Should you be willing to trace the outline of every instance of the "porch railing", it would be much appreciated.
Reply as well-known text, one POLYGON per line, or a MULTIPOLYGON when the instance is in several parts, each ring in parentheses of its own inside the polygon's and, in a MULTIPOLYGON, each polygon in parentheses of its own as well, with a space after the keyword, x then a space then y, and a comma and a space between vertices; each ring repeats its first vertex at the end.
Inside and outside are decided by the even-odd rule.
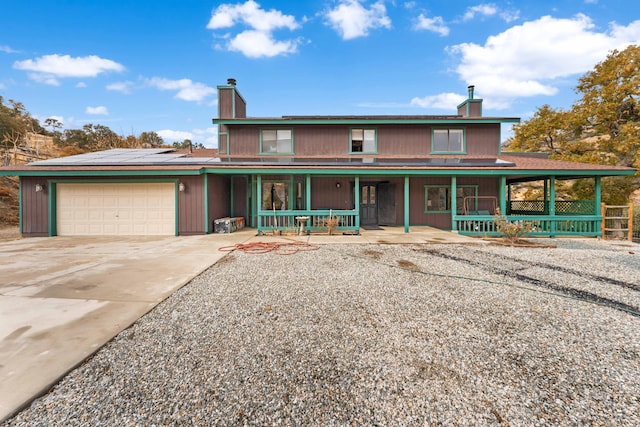
MULTIPOLYGON (((531 226, 531 231, 524 236, 552 237, 557 236, 601 236, 601 226, 602 217, 593 215, 589 216, 579 216, 569 217, 565 215, 548 216, 536 215, 507 215, 506 219, 510 222, 516 223, 521 222, 525 222, 531 226)), ((456 216, 454 220, 456 224, 458 232, 465 235, 494 236, 499 236, 498 225, 493 216, 456 216)))
POLYGON ((297 218, 304 217, 308 218, 305 225, 305 230, 318 232, 319 231, 328 231, 328 220, 331 218, 338 221, 334 231, 339 233, 346 232, 359 232, 359 227, 356 225, 359 214, 359 210, 301 210, 279 211, 270 211, 262 210, 258 211, 258 232, 278 230, 279 231, 294 231, 299 230, 300 223, 297 218))
MULTIPOLYGON (((537 200, 519 200, 508 202, 506 215, 548 215, 550 211, 549 206, 549 201, 537 200)), ((590 200, 572 200, 568 201, 560 200, 555 200, 555 207, 556 215, 596 215, 596 206, 594 201, 590 200)))

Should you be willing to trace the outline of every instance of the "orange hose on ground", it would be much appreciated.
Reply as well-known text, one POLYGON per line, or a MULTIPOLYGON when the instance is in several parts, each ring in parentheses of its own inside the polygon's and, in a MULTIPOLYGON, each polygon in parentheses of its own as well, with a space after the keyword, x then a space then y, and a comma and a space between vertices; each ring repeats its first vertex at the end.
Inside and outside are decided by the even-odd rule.
POLYGON ((306 242, 296 241, 290 242, 262 242, 240 243, 230 246, 222 247, 218 250, 228 252, 238 250, 250 254, 260 254, 272 252, 282 255, 291 255, 303 251, 315 250, 319 249, 319 246, 314 244, 310 244, 306 242))

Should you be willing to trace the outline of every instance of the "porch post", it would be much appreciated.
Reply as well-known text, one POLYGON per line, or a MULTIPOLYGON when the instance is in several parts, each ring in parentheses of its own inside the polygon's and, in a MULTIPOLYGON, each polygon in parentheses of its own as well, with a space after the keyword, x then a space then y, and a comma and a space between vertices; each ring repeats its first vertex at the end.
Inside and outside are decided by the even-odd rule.
POLYGON ((507 203, 505 199, 505 192, 507 192, 509 201, 510 201, 510 186, 507 187, 506 176, 502 175, 499 178, 499 205, 500 213, 503 217, 507 215, 507 203))
POLYGON ((209 210, 209 203, 208 192, 209 194, 208 185, 208 177, 209 175, 205 172, 203 179, 204 179, 203 191, 203 195, 204 203, 203 201, 204 213, 204 228, 205 234, 209 234, 210 230, 209 225, 210 227, 209 210))
POLYGON ((354 195, 355 217, 355 226, 359 234, 360 222, 360 192, 359 185, 360 183, 359 176, 355 176, 354 191, 354 195))
POLYGON ((544 179, 543 184, 543 213, 544 215, 549 214, 548 205, 549 207, 549 196, 548 192, 549 188, 547 179, 544 179))
POLYGON ((311 176, 312 175, 308 174, 305 177, 305 185, 306 189, 305 196, 305 206, 306 210, 311 210, 311 176))
POLYGON ((457 231, 457 224, 456 220, 457 210, 457 177, 452 175, 451 180, 451 192, 450 196, 451 202, 451 213, 452 227, 452 231, 457 231))
POLYGON ((404 179, 404 231, 405 233, 409 233, 409 209, 410 205, 409 200, 409 176, 405 176, 404 179))
POLYGON ((256 194, 256 206, 257 214, 255 218, 256 218, 257 222, 257 229, 259 233, 261 230, 261 219, 260 212, 262 208, 262 182, 261 175, 257 175, 256 194))
POLYGON ((234 200, 234 180, 235 176, 231 175, 233 176, 230 176, 230 217, 235 217, 234 200))
POLYGON ((555 200, 556 196, 555 189, 555 176, 549 176, 549 215, 551 219, 550 228, 550 236, 555 238, 556 232, 556 223, 555 219, 556 211, 555 200))
POLYGON ((594 196, 594 214, 597 215, 599 211, 601 203, 601 179, 600 175, 595 177, 594 196))

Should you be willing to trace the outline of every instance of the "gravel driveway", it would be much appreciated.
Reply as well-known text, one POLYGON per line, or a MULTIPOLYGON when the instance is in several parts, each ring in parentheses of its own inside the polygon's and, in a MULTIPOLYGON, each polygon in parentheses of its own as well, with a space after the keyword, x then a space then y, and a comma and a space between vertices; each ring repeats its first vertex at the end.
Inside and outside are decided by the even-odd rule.
POLYGON ((515 248, 487 245, 329 245, 292 255, 232 253, 188 284, 66 376, 56 387, 10 421, 8 425, 362 425, 586 425, 640 426, 640 245, 621 242, 556 239, 557 248, 515 248))

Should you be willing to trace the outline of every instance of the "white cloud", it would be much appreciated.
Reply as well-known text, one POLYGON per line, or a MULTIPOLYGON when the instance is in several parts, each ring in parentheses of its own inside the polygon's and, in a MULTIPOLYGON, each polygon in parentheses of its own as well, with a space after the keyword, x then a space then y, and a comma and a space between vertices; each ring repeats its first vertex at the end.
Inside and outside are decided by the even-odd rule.
POLYGON ((386 12, 386 8, 382 0, 373 3, 369 9, 366 9, 359 0, 341 0, 339 4, 333 9, 326 12, 325 17, 329 25, 340 34, 343 39, 347 40, 369 35, 369 30, 377 28, 391 28, 391 21, 386 12))
POLYGON ((87 86, 88 85, 84 82, 78 82, 75 87, 80 88, 86 88, 87 86))
POLYGON ((227 46, 230 51, 238 51, 250 58, 268 57, 272 57, 284 54, 295 53, 297 49, 298 42, 294 40, 280 41, 276 41, 270 33, 252 30, 248 30, 238 34, 229 41, 227 46))
POLYGON ((248 0, 244 3, 235 5, 229 4, 222 4, 212 11, 212 15, 206 28, 213 30, 227 29, 239 25, 247 27, 234 35, 224 35, 227 42, 226 48, 231 51, 237 51, 251 58, 270 57, 292 53, 296 52, 300 41, 296 39, 278 41, 273 34, 275 30, 283 28, 291 30, 299 29, 300 25, 293 16, 284 14, 278 10, 272 9, 268 11, 262 9, 258 3, 252 0, 248 0))
POLYGON ((177 92, 175 97, 186 101, 201 101, 211 95, 216 93, 216 89, 205 85, 205 84, 193 81, 189 79, 172 80, 158 77, 154 77, 147 80, 148 84, 161 90, 173 90, 177 92))
POLYGON ((446 36, 449 34, 450 30, 444 22, 443 18, 439 16, 432 18, 428 18, 421 14, 418 17, 417 23, 414 25, 414 29, 419 30, 426 30, 434 32, 439 34, 442 36, 446 36))
POLYGON ((45 55, 39 58, 13 62, 13 68, 21 70, 30 71, 29 77, 38 82, 51 85, 60 85, 59 78, 72 78, 95 77, 100 74, 111 71, 119 72, 124 71, 125 67, 117 62, 99 57, 94 55, 83 57, 72 57, 68 55, 45 55))
POLYGON ((157 134, 163 138, 163 140, 173 142, 177 141, 181 142, 187 139, 193 140, 193 133, 185 131, 178 131, 166 129, 157 131, 157 134))
POLYGON ((217 127, 211 127, 204 129, 193 129, 193 136, 194 134, 193 142, 201 142, 205 147, 212 148, 218 147, 218 131, 217 127))
POLYGON ((612 24, 609 32, 596 32, 590 17, 580 14, 570 19, 559 19, 547 16, 515 26, 499 34, 489 37, 483 46, 473 43, 458 44, 448 49, 453 55, 460 55, 460 62, 456 69, 460 77, 469 84, 473 84, 484 94, 496 103, 494 108, 508 108, 511 99, 524 96, 551 95, 557 93, 558 89, 554 81, 589 71, 597 63, 603 60, 612 49, 620 49, 640 41, 640 21, 633 22, 626 27, 612 24))
POLYGON ((126 94, 130 94, 133 86, 133 82, 129 81, 125 81, 123 82, 117 82, 107 85, 106 88, 107 90, 119 92, 126 94))
POLYGON ((455 93, 442 93, 434 96, 416 97, 411 100, 411 105, 423 108, 431 108, 453 110, 462 102, 466 99, 466 97, 455 93))
POLYGON ((3 52, 11 54, 15 53, 19 53, 19 51, 12 49, 10 46, 6 45, 0 45, 0 52, 3 52))
POLYGON ((498 11, 498 10, 495 4, 490 3, 488 4, 483 4, 467 8, 462 20, 467 21, 473 19, 476 15, 491 16, 495 15, 498 11))
POLYGON ((88 106, 85 111, 85 113, 93 115, 109 115, 107 107, 103 106, 98 106, 94 107, 88 106))

